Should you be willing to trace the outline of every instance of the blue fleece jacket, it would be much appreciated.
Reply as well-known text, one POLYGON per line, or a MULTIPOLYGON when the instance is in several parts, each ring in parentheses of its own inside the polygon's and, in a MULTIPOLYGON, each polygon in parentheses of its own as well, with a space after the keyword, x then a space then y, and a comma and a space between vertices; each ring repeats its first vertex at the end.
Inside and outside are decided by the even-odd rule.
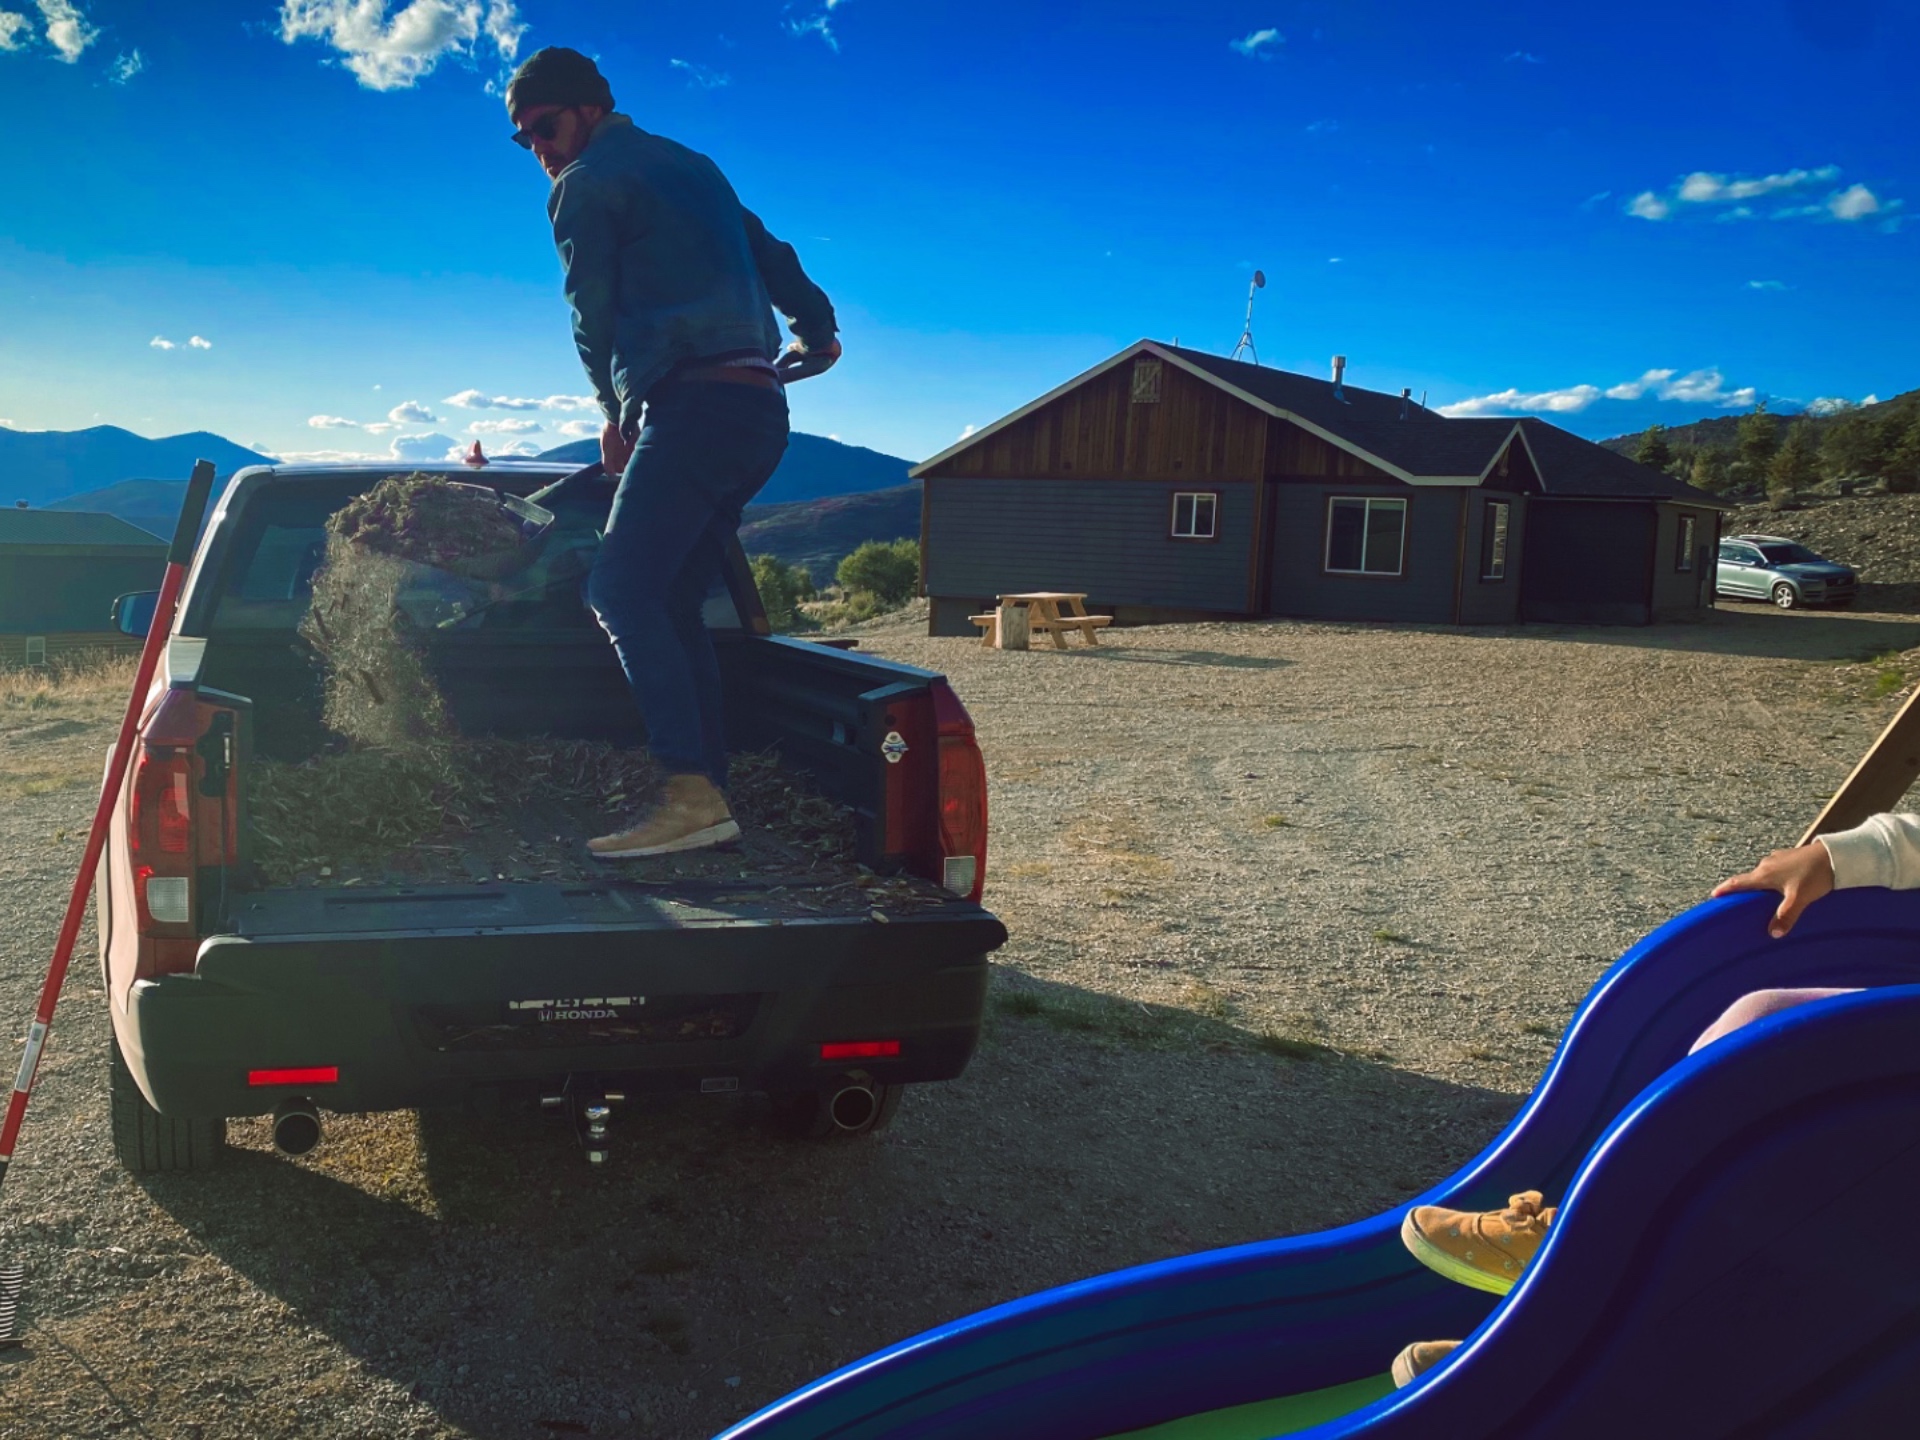
POLYGON ((706 156, 642 129, 617 113, 599 123, 583 153, 555 179, 548 205, 580 355, 603 412, 631 431, 649 389, 676 366, 703 357, 752 351, 773 359, 783 343, 771 309, 777 305, 804 346, 817 349, 832 343, 837 325, 827 296, 805 275, 791 246, 772 236, 756 216, 745 209, 719 168, 706 156))

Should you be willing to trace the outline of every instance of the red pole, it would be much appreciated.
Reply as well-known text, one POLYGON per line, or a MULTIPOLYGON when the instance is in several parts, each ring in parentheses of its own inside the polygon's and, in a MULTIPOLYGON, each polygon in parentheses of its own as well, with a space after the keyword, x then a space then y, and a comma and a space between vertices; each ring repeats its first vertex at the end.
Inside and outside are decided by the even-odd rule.
POLYGON ((85 914, 87 902, 126 773, 141 712, 165 645, 214 477, 213 463, 203 460, 195 463, 169 553, 159 595, 139 660, 133 689, 119 732, 34 1017, 27 1034, 25 1050, 0 1132, 0 1182, 12 1159, 39 1062, 85 914))

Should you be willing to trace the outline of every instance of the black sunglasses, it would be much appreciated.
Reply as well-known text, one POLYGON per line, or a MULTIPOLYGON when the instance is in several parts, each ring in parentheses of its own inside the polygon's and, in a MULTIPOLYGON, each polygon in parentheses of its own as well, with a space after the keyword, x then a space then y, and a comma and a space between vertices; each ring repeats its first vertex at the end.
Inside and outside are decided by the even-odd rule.
POLYGON ((535 140, 549 142, 554 139, 561 118, 568 112, 564 108, 549 113, 513 132, 510 137, 521 148, 531 150, 535 140))

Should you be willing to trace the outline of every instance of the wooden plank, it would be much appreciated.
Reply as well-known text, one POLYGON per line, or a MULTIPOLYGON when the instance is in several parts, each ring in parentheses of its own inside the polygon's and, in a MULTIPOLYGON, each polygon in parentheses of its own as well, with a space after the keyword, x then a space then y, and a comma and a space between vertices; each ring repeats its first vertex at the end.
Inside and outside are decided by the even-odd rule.
POLYGON ((1920 686, 1914 692, 1882 732, 1838 790, 1819 813, 1798 842, 1805 845, 1821 834, 1852 828, 1874 815, 1894 808, 1920 775, 1920 686))

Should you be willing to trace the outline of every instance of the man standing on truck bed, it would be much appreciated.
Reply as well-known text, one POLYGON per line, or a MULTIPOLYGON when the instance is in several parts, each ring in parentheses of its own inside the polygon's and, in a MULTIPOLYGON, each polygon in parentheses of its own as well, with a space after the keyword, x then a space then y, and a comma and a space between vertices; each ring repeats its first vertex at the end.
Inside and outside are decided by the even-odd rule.
POLYGON ((702 610, 745 506, 769 479, 785 450, 789 428, 783 383, 822 372, 840 357, 834 312, 826 295, 805 275, 792 248, 769 233, 709 158, 644 130, 614 110, 610 87, 591 59, 569 48, 540 49, 515 71, 505 94, 515 142, 534 153, 553 182, 548 204, 577 346, 606 419, 601 444, 606 473, 619 478, 606 531, 588 580, 588 600, 610 637, 647 725, 650 749, 667 777, 662 798, 629 829, 588 842, 600 858, 631 858, 712 846, 739 836, 724 793, 727 771, 720 673, 702 610), (783 353, 772 306, 786 314, 798 341, 783 353))

